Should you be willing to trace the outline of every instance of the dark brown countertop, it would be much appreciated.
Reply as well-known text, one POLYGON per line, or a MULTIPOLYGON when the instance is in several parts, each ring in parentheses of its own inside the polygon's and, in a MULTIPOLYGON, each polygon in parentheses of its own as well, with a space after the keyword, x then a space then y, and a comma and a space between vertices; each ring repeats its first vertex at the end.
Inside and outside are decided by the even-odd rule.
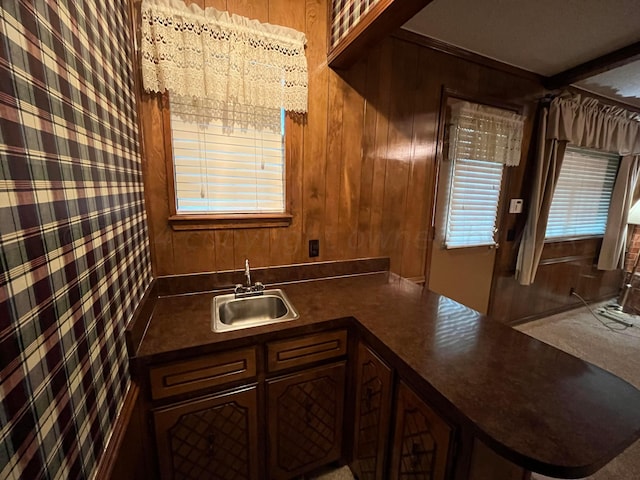
POLYGON ((327 321, 354 323, 374 345, 386 350, 402 373, 409 372, 413 385, 433 396, 434 404, 506 458, 530 470, 553 476, 575 478, 593 473, 640 437, 640 391, 621 379, 599 368, 481 315, 475 311, 393 275, 380 273, 343 278, 286 284, 282 287, 299 312, 300 320, 225 333, 213 333, 210 328, 211 302, 214 292, 159 298, 137 356, 140 361, 153 362, 172 358, 178 350, 196 354, 204 349, 224 348, 292 328, 324 328, 327 321))

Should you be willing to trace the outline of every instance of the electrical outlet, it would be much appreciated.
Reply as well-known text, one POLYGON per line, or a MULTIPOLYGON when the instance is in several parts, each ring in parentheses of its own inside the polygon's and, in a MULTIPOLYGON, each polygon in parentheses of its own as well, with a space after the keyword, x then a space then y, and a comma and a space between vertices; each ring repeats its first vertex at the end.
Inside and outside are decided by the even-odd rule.
POLYGON ((313 240, 309 240, 309 257, 318 257, 319 255, 319 240, 315 239, 313 240))

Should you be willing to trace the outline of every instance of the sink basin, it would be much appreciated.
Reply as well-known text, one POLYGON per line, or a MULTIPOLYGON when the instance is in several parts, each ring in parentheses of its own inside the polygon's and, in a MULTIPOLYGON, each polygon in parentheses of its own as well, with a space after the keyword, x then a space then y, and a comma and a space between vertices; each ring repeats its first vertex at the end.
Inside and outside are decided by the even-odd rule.
POLYGON ((214 297, 212 307, 212 330, 218 332, 227 331, 252 327, 296 319, 299 315, 285 294, 281 289, 264 290, 263 295, 250 296, 242 298, 235 298, 235 294, 221 295, 214 297))

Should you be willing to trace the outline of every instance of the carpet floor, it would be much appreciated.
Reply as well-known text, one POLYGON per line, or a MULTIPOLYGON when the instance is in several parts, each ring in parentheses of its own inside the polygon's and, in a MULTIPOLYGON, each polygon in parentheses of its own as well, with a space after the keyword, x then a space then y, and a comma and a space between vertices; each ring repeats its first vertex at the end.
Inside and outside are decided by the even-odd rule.
POLYGON ((354 477, 348 466, 344 466, 336 469, 330 469, 310 478, 310 480, 354 480, 354 477))
MULTIPOLYGON (((627 328, 607 318, 596 319, 586 306, 580 308, 520 325, 517 329, 535 338, 600 367, 622 378, 640 389, 640 317, 630 317, 633 326, 627 328)), ((640 480, 640 439, 593 475, 585 477, 594 480, 640 480)), ((534 474, 531 479, 540 480, 548 478, 541 475, 534 474)), ((593 311, 606 304, 591 305, 593 311)))

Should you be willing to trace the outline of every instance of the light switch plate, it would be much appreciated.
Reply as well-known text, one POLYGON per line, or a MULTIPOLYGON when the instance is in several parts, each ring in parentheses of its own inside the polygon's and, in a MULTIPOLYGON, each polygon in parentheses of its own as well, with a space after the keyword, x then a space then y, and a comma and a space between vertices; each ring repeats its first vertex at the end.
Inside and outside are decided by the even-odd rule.
POLYGON ((511 199, 510 202, 509 213, 521 213, 523 208, 523 199, 511 199))

